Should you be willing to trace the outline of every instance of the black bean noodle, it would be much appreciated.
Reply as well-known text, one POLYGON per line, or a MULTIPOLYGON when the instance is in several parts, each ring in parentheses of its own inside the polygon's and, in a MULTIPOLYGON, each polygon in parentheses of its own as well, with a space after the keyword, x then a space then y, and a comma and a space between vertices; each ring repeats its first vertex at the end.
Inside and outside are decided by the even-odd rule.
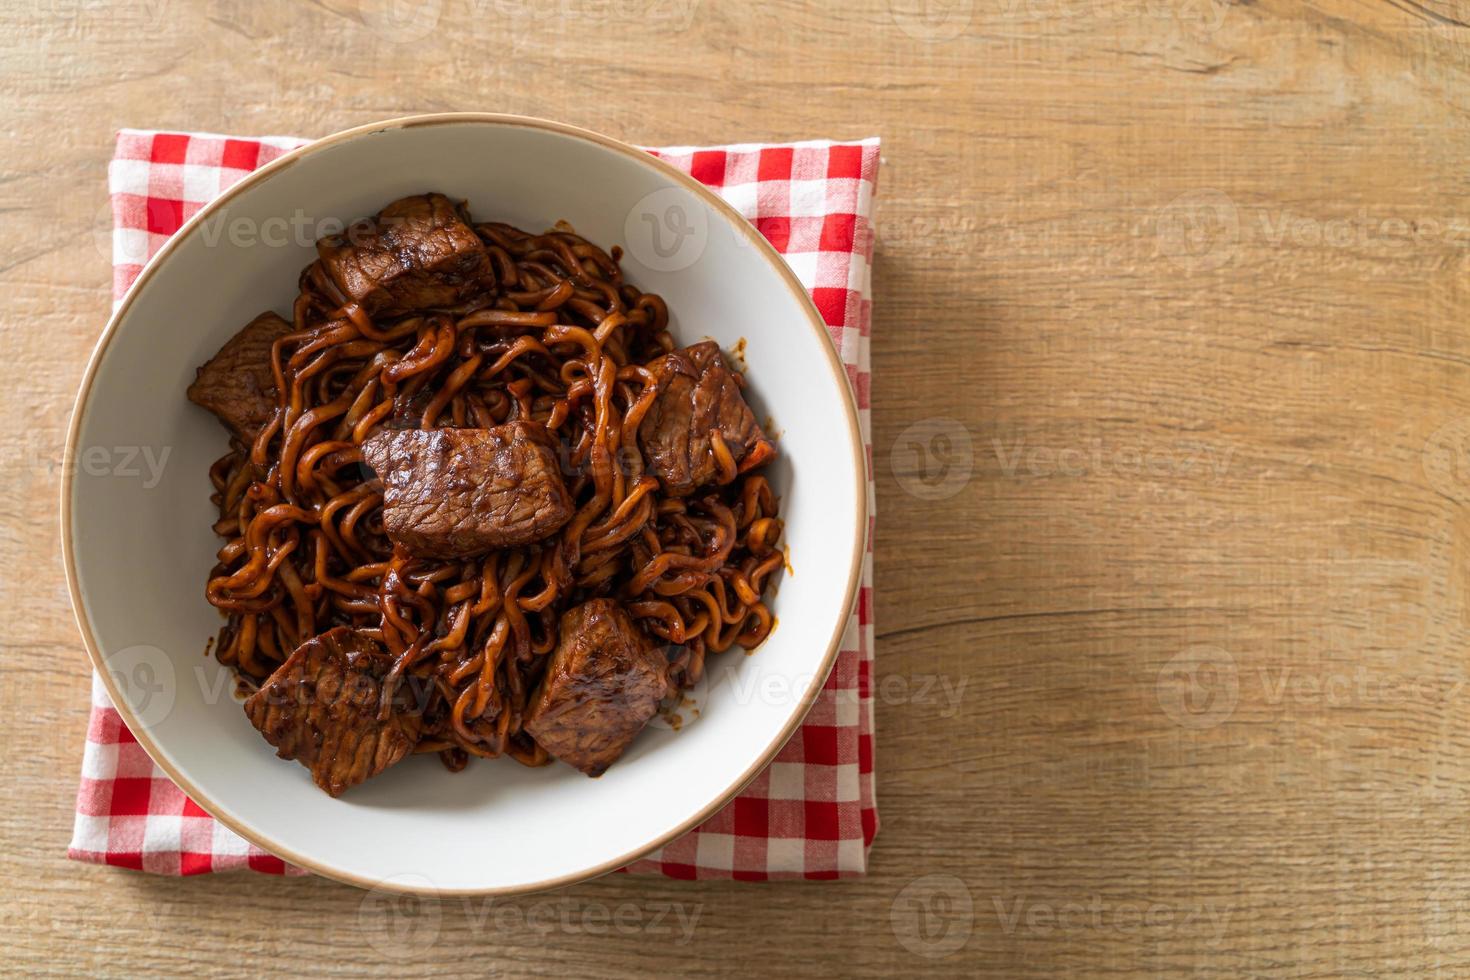
POLYGON ((455 311, 426 311, 375 320, 343 297, 318 260, 303 271, 291 331, 271 347, 277 410, 250 446, 237 439, 209 471, 220 516, 213 528, 225 541, 207 584, 207 599, 228 617, 214 650, 249 685, 259 684, 303 642, 335 626, 352 626, 382 643, 393 656, 392 683, 411 678, 428 693, 425 734, 416 751, 437 751, 452 770, 464 767, 469 756, 510 756, 530 766, 549 758, 521 727, 521 717, 555 646, 560 612, 594 596, 618 597, 646 631, 670 644, 669 682, 676 691, 698 682, 709 654, 762 643, 774 624, 763 593, 783 559, 777 502, 764 475, 743 471, 717 436, 712 450, 724 484, 683 498, 667 496, 646 469, 635 434, 657 391, 648 364, 674 348, 664 301, 623 281, 618 259, 563 226, 535 235, 497 222, 474 225, 495 263, 499 294, 455 311), (554 538, 470 560, 430 560, 396 552, 383 532, 381 485, 362 464, 361 443, 382 425, 488 427, 526 418, 544 423, 557 442, 576 514, 554 538))

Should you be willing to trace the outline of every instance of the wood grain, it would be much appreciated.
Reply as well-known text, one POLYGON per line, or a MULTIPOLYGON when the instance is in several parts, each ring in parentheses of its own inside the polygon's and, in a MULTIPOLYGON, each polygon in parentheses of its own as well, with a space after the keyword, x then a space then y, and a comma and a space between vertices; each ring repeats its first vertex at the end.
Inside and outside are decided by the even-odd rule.
POLYGON ((0 703, 6 807, 0 810, 0 920, 15 969, 68 974, 311 972, 338 975, 707 975, 740 969, 821 974, 1452 976, 1470 971, 1470 614, 1466 602, 1470 530, 1470 331, 1464 326, 1470 234, 1469 9, 1440 1, 853 0, 827 10, 786 0, 552 0, 100 2, 49 0, 1 11, 0 277, 7 300, 0 512, 0 605, 6 610, 0 703), (104 169, 119 125, 318 135, 388 115, 457 108, 551 116, 646 144, 879 135, 884 139, 874 333, 880 832, 867 879, 836 883, 693 885, 616 876, 536 899, 390 909, 332 882, 236 876, 170 881, 64 861, 87 707, 88 671, 62 584, 55 515, 62 433, 76 382, 109 308, 104 169))

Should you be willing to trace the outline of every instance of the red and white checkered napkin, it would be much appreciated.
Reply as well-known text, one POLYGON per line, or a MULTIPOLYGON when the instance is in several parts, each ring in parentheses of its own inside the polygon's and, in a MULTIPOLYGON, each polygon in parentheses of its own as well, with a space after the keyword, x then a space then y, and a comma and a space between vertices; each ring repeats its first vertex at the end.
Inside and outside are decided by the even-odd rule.
MULTIPOLYGON (((878 823, 874 794, 872 675, 873 650, 871 552, 865 557, 859 603, 847 626, 831 677, 801 728, 770 765, 729 805, 695 829, 624 870, 683 879, 832 878, 863 873, 878 823)), ((869 353, 873 199, 879 160, 878 139, 854 143, 812 142, 650 150, 722 195, 774 245, 806 286, 827 324, 856 392, 870 473, 869 353)), ((95 679, 70 858, 167 874, 194 874, 244 867, 275 874, 305 873, 248 844, 186 797, 144 753, 95 679)), ((305 142, 290 138, 241 139, 214 135, 124 130, 108 172, 113 214, 114 299, 120 300, 148 258, 204 204, 247 173, 305 142)))

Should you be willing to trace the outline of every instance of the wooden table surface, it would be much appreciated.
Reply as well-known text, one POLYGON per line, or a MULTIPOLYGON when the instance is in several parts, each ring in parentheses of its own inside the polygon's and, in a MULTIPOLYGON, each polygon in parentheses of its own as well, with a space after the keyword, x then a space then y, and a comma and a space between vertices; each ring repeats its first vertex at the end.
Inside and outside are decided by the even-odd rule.
POLYGON ((1465 322, 1470 231, 1469 11, 1431 0, 1179 0, 850 0, 825 11, 789 0, 317 0, 42 1, 1 11, 0 278, 6 302, 0 481, 0 724, 5 805, 0 811, 0 929, 12 968, 63 973, 566 975, 710 974, 736 969, 823 974, 1447 976, 1470 972, 1470 554, 1470 328, 1465 322), (545 115, 648 144, 880 135, 883 139, 874 335, 879 833, 867 878, 834 883, 692 884, 616 877, 517 902, 428 904, 395 959, 360 891, 322 880, 236 876, 166 879, 66 862, 89 681, 58 558, 58 460, 73 391, 109 308, 104 172, 117 126, 314 135, 405 112, 472 109, 545 115), (628 927, 582 928, 620 910, 628 927))

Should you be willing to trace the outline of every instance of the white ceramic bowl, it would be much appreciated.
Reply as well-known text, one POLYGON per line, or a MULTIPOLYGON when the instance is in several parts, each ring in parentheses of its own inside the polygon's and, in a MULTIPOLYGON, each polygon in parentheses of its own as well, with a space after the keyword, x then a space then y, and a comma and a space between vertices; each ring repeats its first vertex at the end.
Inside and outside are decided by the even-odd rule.
POLYGON ((207 811, 262 848, 322 874, 368 887, 436 893, 516 893, 561 885, 619 868, 709 817, 763 767, 795 730, 831 668, 857 590, 867 513, 860 432, 845 373, 817 312, 783 261, 738 214, 697 183, 641 151, 591 132, 522 117, 454 114, 402 119, 356 128, 293 152, 241 181, 193 218, 149 263, 104 332, 82 383, 69 434, 62 506, 63 550, 73 602, 88 651, 123 716, 153 759, 207 811), (474 761, 465 773, 449 774, 433 756, 414 757, 335 801, 313 786, 304 767, 278 759, 248 722, 204 645, 221 625, 202 588, 217 548, 206 468, 227 449, 221 426, 184 399, 195 369, 244 323, 266 307, 288 316, 300 269, 314 258, 313 238, 402 196, 429 190, 468 200, 475 216, 541 229, 561 218, 602 246, 624 245, 626 277, 668 300, 676 337, 687 343, 710 335, 729 350, 744 338, 750 397, 758 417, 773 419, 782 455, 771 476, 781 500, 793 572, 782 576, 773 606, 779 626, 758 651, 712 657, 699 715, 680 729, 652 725, 605 776, 594 781, 561 764, 531 771, 509 760, 474 761))

